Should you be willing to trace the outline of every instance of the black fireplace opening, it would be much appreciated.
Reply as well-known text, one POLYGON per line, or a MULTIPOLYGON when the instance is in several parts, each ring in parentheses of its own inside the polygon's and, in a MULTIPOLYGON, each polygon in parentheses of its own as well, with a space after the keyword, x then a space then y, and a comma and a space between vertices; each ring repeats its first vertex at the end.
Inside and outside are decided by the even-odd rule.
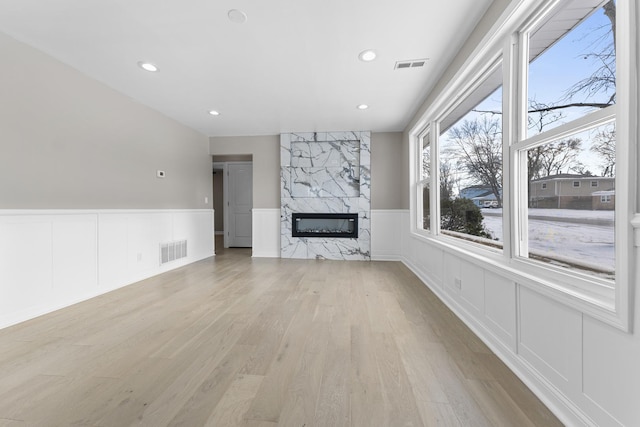
POLYGON ((292 213, 292 237, 323 237, 346 238, 358 238, 358 214, 344 213, 292 213))

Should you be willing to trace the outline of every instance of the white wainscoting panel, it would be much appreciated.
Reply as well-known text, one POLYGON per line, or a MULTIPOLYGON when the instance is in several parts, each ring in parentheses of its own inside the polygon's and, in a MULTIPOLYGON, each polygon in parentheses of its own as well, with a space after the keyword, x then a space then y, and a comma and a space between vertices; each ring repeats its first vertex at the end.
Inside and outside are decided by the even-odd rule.
MULTIPOLYGON (((413 261, 412 257, 420 253, 419 250, 415 250, 417 247, 418 242, 412 237, 410 232, 411 228, 411 212, 408 210, 403 210, 401 213, 402 222, 402 226, 400 234, 401 242, 402 253, 401 254, 403 262, 411 262, 413 261)), ((417 265, 414 262, 413 265, 417 265)))
POLYGON ((214 253, 213 211, 202 210, 192 212, 179 212, 173 215, 173 230, 172 241, 188 240, 188 259, 192 254, 200 259, 204 253, 207 257, 214 253), (202 236, 209 236, 205 240, 202 236))
POLYGON ((372 260, 400 260, 402 255, 402 243, 401 239, 402 231, 402 215, 404 211, 400 210, 371 210, 371 256, 372 260))
POLYGON ((99 287, 105 291, 112 289, 117 288, 120 283, 126 283, 126 279, 128 275, 128 251, 129 241, 128 226, 125 214, 112 214, 104 213, 99 215, 98 251, 99 279, 99 287))
POLYGON ((444 288, 449 292, 455 294, 460 294, 461 289, 455 281, 461 280, 461 262, 460 258, 450 253, 445 252, 443 265, 444 271, 444 281, 443 279, 444 288))
POLYGON ((518 346, 520 355, 545 377, 550 379, 560 389, 566 392, 570 392, 572 388, 581 383, 582 357, 582 317, 580 313, 529 289, 524 287, 520 287, 519 306, 519 341, 518 346))
POLYGON ((585 404, 592 406, 596 422, 600 425, 630 426, 635 425, 640 425, 640 407, 638 398, 640 393, 640 341, 633 334, 629 334, 610 327, 597 320, 585 317, 584 328, 584 353, 583 357, 584 369, 584 395, 586 400, 585 404), (614 413, 617 424, 612 424, 610 418, 614 413))
POLYGON ((408 253, 407 259, 413 265, 418 266, 423 269, 422 260, 426 255, 421 251, 422 243, 415 239, 403 239, 403 253, 408 253))
POLYGON ((278 208, 273 209, 261 208, 252 210, 252 257, 276 258, 280 258, 280 234, 281 210, 278 208))
POLYGON ((516 286, 514 282, 489 271, 485 271, 484 277, 485 281, 485 322, 488 328, 505 343, 509 344, 510 349, 515 352, 516 350, 516 286))
POLYGON ((96 292, 98 282, 97 269, 97 231, 98 227, 96 215, 59 216, 52 224, 52 257, 53 273, 52 278, 53 294, 57 296, 64 295, 90 295, 96 292))
POLYGON ((18 217, 0 218, 0 327, 14 316, 20 317, 25 315, 29 307, 41 307, 51 298, 52 292, 53 265, 52 244, 52 222, 47 218, 39 216, 24 216, 18 217))
POLYGON ((172 269, 213 255, 213 210, 1 210, 0 215, 0 328, 24 321, 172 269), (188 239, 188 257, 159 266, 159 244, 177 239, 188 239))
MULTIPOLYGON (((420 269, 420 277, 426 277, 429 282, 443 287, 444 256, 444 252, 435 248, 424 246, 421 251, 418 247, 414 252, 412 263, 414 267, 420 269)), ((414 241, 412 245, 421 245, 420 243, 414 241)))
POLYGON ((445 254, 443 250, 435 247, 422 245, 422 249, 419 254, 422 254, 422 262, 426 269, 428 275, 435 285, 443 286, 444 280, 444 258, 445 254))
POLYGON ((462 261, 460 267, 461 289, 461 301, 465 304, 467 309, 473 312, 475 316, 479 317, 483 316, 484 310, 485 284, 484 269, 474 264, 462 261))

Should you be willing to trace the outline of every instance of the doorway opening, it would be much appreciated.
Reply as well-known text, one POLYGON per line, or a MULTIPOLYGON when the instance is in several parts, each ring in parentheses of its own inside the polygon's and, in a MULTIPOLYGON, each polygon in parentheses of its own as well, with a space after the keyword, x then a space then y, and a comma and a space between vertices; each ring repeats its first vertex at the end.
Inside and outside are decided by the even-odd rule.
POLYGON ((215 211, 214 220, 214 226, 216 237, 216 248, 252 248, 252 242, 253 175, 252 160, 252 155, 225 155, 223 156, 213 156, 213 207, 215 211))

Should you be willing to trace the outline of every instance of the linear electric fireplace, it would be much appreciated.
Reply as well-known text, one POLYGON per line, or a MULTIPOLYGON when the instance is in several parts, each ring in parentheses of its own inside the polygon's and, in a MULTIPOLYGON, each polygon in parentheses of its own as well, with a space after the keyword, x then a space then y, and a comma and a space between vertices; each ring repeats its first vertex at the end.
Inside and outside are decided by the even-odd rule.
POLYGON ((292 213, 292 237, 323 237, 346 238, 358 238, 358 214, 342 213, 292 213))

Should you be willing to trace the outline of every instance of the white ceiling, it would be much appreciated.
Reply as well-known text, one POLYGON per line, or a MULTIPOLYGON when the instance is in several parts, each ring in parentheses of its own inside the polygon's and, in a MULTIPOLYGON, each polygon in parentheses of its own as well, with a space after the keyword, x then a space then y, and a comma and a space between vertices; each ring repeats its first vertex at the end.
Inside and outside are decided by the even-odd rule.
POLYGON ((209 136, 253 135, 300 131, 370 130, 376 132, 402 130, 489 5, 492 0, 235 0, 0 0, 0 31, 41 50, 136 100, 209 136), (429 58, 424 68, 394 70, 395 61, 429 58), (235 24, 226 16, 230 9, 239 9, 248 15, 247 23, 235 24), (366 49, 376 49, 379 58, 370 63, 359 62, 357 54, 366 49), (155 63, 161 71, 154 74, 142 71, 136 64, 142 60, 155 63), (221 112, 216 118, 207 113, 211 108, 221 112), (355 107, 364 103, 371 107, 361 112, 355 107))

